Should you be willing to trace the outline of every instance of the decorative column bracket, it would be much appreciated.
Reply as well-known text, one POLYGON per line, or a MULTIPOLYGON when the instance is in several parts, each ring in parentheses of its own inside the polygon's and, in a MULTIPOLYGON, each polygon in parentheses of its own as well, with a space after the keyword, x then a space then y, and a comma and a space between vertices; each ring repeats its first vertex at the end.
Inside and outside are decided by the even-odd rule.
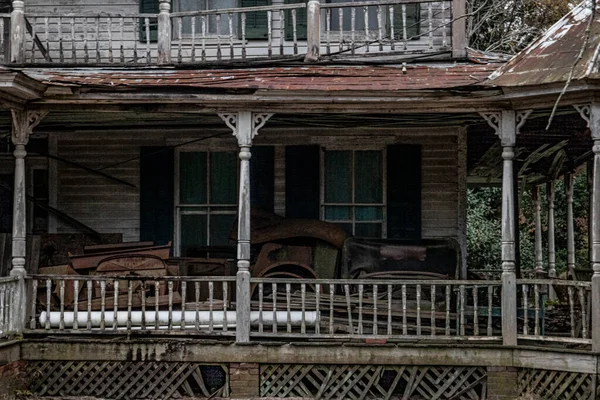
POLYGON ((481 117, 485 119, 489 126, 493 128, 496 135, 500 137, 503 146, 513 146, 516 142, 516 137, 530 116, 533 112, 533 110, 527 110, 523 111, 503 111, 480 113, 481 117), (503 126, 507 124, 509 126, 503 126))
POLYGON ((591 123, 591 105, 589 104, 584 104, 582 105, 573 105, 573 106, 584 120, 585 120, 587 128, 588 127, 590 127, 591 123))
POLYGON ((227 113, 219 114, 219 116, 233 132, 233 134, 238 140, 239 147, 252 146, 252 141, 258 134, 258 132, 274 114, 270 113, 262 113, 240 112, 238 113, 227 113), (242 120, 243 124, 239 124, 242 120))

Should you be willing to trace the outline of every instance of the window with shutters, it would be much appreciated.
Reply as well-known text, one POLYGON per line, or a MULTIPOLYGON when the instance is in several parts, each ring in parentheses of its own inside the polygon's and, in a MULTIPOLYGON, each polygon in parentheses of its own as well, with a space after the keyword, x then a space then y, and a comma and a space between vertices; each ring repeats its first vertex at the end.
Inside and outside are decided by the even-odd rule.
MULTIPOLYGON (((394 14, 393 21, 395 38, 399 39, 403 38, 405 25, 407 38, 417 38, 420 32, 420 8, 419 4, 399 4, 394 6, 393 13, 394 14)), ((330 25, 332 31, 340 31, 340 10, 342 10, 342 30, 345 32, 351 32, 353 25, 352 20, 354 8, 354 30, 360 34, 365 31, 365 7, 361 6, 356 7, 332 8, 330 15, 330 25)), ((376 31, 378 26, 377 15, 377 6, 366 7, 368 16, 367 20, 370 31, 376 31)), ((386 17, 386 27, 385 31, 389 33, 389 27, 392 22, 390 16, 390 6, 384 6, 381 11, 386 17)), ((363 0, 327 0, 327 3, 341 3, 358 2, 363 0)))
POLYGON ((200 151, 181 151, 178 158, 178 193, 176 197, 176 209, 178 242, 180 255, 185 256, 189 253, 193 253, 195 248, 207 246, 221 246, 229 244, 229 237, 237 214, 237 179, 238 159, 236 151, 216 151, 212 152, 200 151))
POLYGON ((384 177, 385 152, 381 150, 325 150, 323 154, 322 171, 323 176, 321 212, 323 220, 338 224, 350 234, 359 237, 366 237, 377 238, 386 237, 386 213, 384 177))

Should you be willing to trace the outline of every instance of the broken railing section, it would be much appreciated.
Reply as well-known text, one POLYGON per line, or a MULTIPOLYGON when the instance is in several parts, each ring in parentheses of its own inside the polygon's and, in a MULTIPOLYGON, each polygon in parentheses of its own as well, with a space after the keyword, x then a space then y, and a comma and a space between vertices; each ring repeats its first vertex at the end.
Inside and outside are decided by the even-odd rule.
POLYGON ((367 280, 260 279, 255 277, 252 281, 252 313, 258 313, 260 320, 252 325, 251 337, 302 337, 367 338, 400 339, 501 340, 501 313, 499 308, 501 287, 499 281, 451 281, 417 280, 411 281, 367 280), (286 317, 285 324, 273 323, 275 316, 283 313, 286 317))
POLYGON ((145 331, 191 331, 216 335, 235 335, 236 313, 233 301, 235 297, 235 277, 142 277, 73 276, 40 275, 27 277, 31 295, 28 303, 29 309, 27 329, 47 331, 114 332, 138 330, 145 331))
POLYGON ((21 277, 17 276, 12 276, 10 277, 0 277, 0 339, 2 339, 19 333, 21 328, 20 314, 19 312, 20 306, 18 303, 21 298, 19 294, 20 290, 21 277))
POLYGON ((517 286, 520 296, 520 304, 517 309, 518 325, 518 339, 524 339, 551 342, 591 344, 590 322, 591 318, 591 282, 555 280, 523 279, 517 281, 517 286))
POLYGON ((444 1, 418 0, 379 0, 327 3, 318 0, 298 1, 277 5, 191 11, 173 12, 171 0, 160 0, 157 13, 112 15, 103 13, 89 14, 28 13, 25 2, 13 0, 13 13, 0 15, 0 28, 10 25, 11 35, 0 37, 0 49, 6 52, 10 47, 11 53, 4 61, 19 64, 116 64, 151 65, 229 61, 262 58, 300 57, 308 61, 318 61, 322 55, 341 57, 362 54, 432 53, 452 51, 455 57, 464 57, 466 46, 464 28, 464 0, 444 1))

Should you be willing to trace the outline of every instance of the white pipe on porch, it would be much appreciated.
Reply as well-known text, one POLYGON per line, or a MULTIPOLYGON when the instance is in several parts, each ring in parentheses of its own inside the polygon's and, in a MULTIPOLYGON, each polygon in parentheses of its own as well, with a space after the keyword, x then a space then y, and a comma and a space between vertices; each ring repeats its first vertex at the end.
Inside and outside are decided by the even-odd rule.
MULTIPOLYGON (((193 311, 171 311, 171 321, 169 322, 169 311, 158 311, 158 323, 161 329, 168 329, 169 323, 174 330, 180 328, 183 313, 185 328, 195 329, 197 314, 199 327, 207 330, 211 321, 211 311, 201 311, 197 313, 193 311)), ((277 325, 288 325, 288 315, 292 326, 301 326, 303 315, 305 326, 315 326, 318 320, 318 311, 293 311, 289 312, 285 311, 262 311, 262 323, 266 326, 273 324, 273 315, 277 325)), ((62 316, 65 328, 72 328, 75 318, 75 312, 51 312, 49 314, 45 311, 40 314, 39 323, 44 327, 49 316, 50 328, 59 328, 62 316)), ((117 327, 126 327, 128 323, 128 316, 131 316, 131 327, 142 327, 142 311, 122 311, 118 311, 117 316, 117 327)), ((223 328, 225 312, 221 311, 212 311, 212 324, 214 329, 223 328)), ((145 311, 145 323, 146 329, 154 329, 156 318, 156 311, 145 311)), ((101 327, 102 311, 94 311, 89 314, 92 328, 97 328, 101 327)), ((104 311, 104 321, 108 331, 114 325, 114 311, 104 311)), ((228 327, 236 327, 237 311, 227 311, 226 322, 228 327)), ((252 311, 250 317, 252 326, 258 326, 261 315, 261 311, 252 311)), ((88 322, 88 312, 77 312, 77 321, 80 326, 88 322)))

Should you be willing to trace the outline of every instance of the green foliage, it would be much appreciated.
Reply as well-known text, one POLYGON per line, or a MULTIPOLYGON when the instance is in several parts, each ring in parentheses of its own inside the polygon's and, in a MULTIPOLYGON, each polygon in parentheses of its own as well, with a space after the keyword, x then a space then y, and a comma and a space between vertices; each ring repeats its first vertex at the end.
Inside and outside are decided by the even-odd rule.
MULTIPOLYGON (((468 250, 468 264, 470 269, 501 269, 501 188, 478 188, 468 190, 467 199, 468 203, 467 226, 468 250)), ((588 258, 588 206, 589 202, 585 172, 577 175, 574 182, 574 210, 576 261, 576 267, 585 268, 589 265, 588 258)), ((535 226, 533 202, 530 187, 520 189, 518 194, 519 208, 520 262, 522 270, 533 269, 535 265, 535 226)), ((567 206, 563 181, 556 181, 555 192, 555 231, 556 265, 559 274, 567 270, 567 206)), ((546 197, 546 187, 542 187, 540 196, 542 207, 542 235, 544 268, 548 266, 548 222, 548 215, 546 197)))

